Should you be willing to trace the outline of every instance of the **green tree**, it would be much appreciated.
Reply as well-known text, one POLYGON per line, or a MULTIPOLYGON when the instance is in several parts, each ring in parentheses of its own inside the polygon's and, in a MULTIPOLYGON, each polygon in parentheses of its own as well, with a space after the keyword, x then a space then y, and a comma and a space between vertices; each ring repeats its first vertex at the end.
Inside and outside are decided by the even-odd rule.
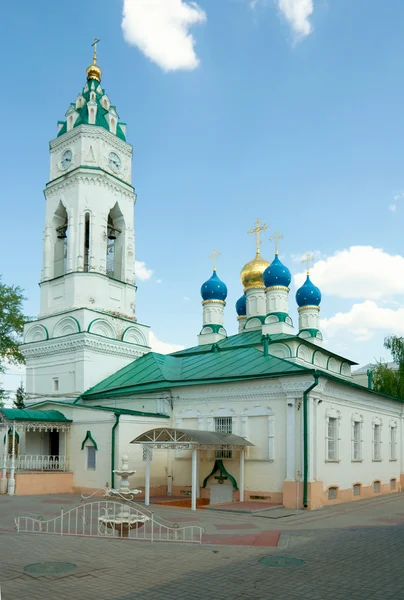
POLYGON ((27 319, 24 315, 22 309, 23 302, 25 299, 21 288, 13 285, 9 286, 3 283, 0 276, 0 372, 4 372, 6 359, 10 364, 19 364, 24 363, 24 359, 19 349, 24 323, 27 319))
POLYGON ((20 409, 24 409, 25 407, 25 400, 26 396, 24 388, 22 381, 19 387, 18 387, 16 391, 14 403, 13 403, 15 408, 20 409))
POLYGON ((384 347, 389 350, 398 369, 391 369, 386 363, 379 361, 373 371, 373 386, 374 390, 404 399, 404 337, 390 336, 385 338, 384 343, 384 347))
POLYGON ((0 408, 5 406, 5 402, 8 398, 8 395, 1 385, 0 386, 0 408))

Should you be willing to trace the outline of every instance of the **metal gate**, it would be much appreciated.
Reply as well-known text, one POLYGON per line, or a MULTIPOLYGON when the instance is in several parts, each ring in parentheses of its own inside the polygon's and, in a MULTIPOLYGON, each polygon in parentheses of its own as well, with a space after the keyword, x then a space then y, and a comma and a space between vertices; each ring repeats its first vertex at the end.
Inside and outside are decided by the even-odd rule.
POLYGON ((15 518, 16 529, 18 533, 33 533, 59 535, 129 539, 135 540, 197 543, 201 543, 204 530, 198 525, 185 525, 180 527, 178 523, 171 523, 161 518, 157 518, 154 513, 138 505, 111 501, 99 501, 82 504, 66 512, 61 508, 60 516, 46 521, 41 517, 36 518, 27 516, 15 518))

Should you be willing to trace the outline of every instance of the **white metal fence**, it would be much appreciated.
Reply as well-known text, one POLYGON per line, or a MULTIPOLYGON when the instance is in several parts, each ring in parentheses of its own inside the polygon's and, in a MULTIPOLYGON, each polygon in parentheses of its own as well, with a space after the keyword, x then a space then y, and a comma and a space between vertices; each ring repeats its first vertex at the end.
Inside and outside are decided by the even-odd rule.
POLYGON ((19 517, 15 519, 17 533, 33 533, 75 536, 115 538, 151 541, 201 543, 204 529, 199 526, 190 524, 179 527, 179 523, 171 523, 161 518, 157 518, 154 513, 138 505, 106 500, 82 504, 66 512, 62 508, 59 516, 46 521, 41 518, 25 517, 19 517))
MULTIPOLYGON (((15 469, 18 471, 69 471, 69 458, 64 456, 54 455, 17 455, 15 458, 15 469)), ((11 469, 12 457, 10 453, 7 458, 7 468, 11 469)), ((4 464, 1 462, 0 467, 4 464)))

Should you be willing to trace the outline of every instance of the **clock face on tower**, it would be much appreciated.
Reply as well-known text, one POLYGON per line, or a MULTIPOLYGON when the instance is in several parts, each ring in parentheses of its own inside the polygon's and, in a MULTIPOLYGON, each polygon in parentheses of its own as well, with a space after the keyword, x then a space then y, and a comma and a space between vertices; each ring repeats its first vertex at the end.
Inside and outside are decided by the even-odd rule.
POLYGON ((72 152, 71 150, 67 150, 62 154, 61 161, 61 168, 64 169, 68 168, 72 161, 72 152))
POLYGON ((121 167, 121 160, 119 156, 115 153, 111 152, 108 159, 109 166, 113 172, 119 172, 119 171, 121 167))

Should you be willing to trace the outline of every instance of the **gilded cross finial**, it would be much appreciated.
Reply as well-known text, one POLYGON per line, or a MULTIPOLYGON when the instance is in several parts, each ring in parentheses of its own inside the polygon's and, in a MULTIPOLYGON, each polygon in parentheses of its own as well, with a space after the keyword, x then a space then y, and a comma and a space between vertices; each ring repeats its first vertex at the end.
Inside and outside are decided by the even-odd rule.
POLYGON ((310 273, 310 264, 312 263, 314 264, 315 259, 314 255, 310 254, 311 253, 306 253, 305 258, 301 260, 301 263, 307 265, 306 270, 307 268, 307 275, 311 274, 310 273))
POLYGON ((277 230, 273 233, 275 234, 269 238, 270 241, 274 241, 275 243, 275 254, 278 255, 278 252, 279 240, 284 238, 284 235, 282 234, 277 230))
POLYGON ((255 227, 250 229, 247 233, 253 235, 255 234, 256 254, 258 255, 260 254, 261 236, 261 231, 265 231, 268 227, 266 224, 262 225, 261 226, 262 221, 258 217, 255 223, 255 227))
POLYGON ((213 266, 214 264, 213 270, 216 271, 217 258, 222 254, 219 251, 218 253, 215 247, 213 250, 213 253, 207 258, 213 259, 213 266))
POLYGON ((93 51, 93 64, 96 65, 97 63, 97 44, 100 40, 98 38, 94 38, 94 40, 92 44, 94 50, 93 51))

